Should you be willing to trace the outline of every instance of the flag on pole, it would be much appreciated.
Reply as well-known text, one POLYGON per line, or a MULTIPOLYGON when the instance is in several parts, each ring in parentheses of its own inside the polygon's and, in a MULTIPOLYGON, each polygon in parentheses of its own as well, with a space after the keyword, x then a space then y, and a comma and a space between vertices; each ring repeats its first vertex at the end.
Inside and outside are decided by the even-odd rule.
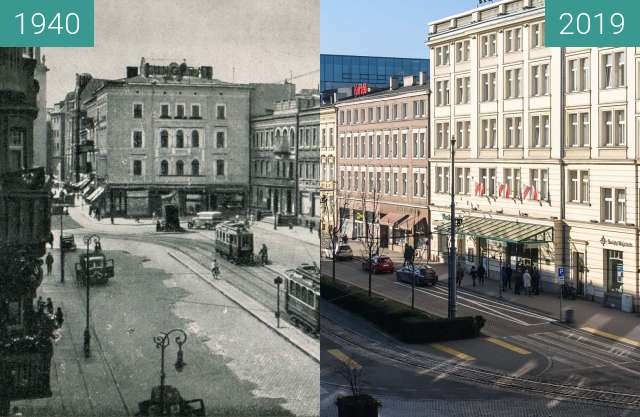
POLYGON ((526 200, 531 192, 532 188, 530 185, 526 185, 524 188, 523 195, 523 199, 526 200))

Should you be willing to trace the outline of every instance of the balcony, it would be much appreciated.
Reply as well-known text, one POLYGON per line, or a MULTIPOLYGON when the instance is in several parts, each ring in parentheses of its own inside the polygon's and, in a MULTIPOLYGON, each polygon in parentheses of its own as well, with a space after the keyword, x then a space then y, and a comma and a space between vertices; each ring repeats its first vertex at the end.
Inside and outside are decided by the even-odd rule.
POLYGON ((14 252, 18 249, 28 249, 36 256, 43 256, 45 252, 45 244, 50 238, 50 202, 49 187, 45 182, 44 168, 39 168, 8 173, 0 176, 0 255, 14 252))

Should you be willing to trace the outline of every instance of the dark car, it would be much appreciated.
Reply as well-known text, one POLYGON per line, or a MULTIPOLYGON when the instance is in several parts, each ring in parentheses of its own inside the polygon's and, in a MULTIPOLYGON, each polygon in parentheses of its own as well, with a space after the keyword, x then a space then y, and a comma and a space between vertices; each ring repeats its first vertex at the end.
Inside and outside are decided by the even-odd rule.
POLYGON ((64 235, 61 240, 62 246, 65 251, 72 251, 76 250, 76 246, 74 237, 71 233, 70 235, 64 235))
MULTIPOLYGON (((394 273, 394 264, 392 260, 387 256, 373 256, 371 260, 371 268, 373 273, 394 273)), ((366 259, 362 263, 362 271, 369 271, 369 263, 366 259)))
POLYGON ((412 275, 415 275, 415 285, 419 286, 434 285, 438 282, 438 277, 434 269, 427 265, 422 265, 420 266, 416 265, 415 267, 407 266, 396 270, 396 275, 397 281, 410 284, 414 281, 412 275))

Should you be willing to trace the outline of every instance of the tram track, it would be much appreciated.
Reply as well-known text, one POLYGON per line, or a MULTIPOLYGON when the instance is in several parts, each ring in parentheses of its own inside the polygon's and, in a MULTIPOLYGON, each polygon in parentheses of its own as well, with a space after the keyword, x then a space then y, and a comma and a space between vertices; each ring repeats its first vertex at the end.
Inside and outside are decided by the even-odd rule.
POLYGON ((626 409, 640 409, 640 395, 629 392, 623 392, 576 386, 569 386, 556 382, 547 381, 537 378, 525 378, 502 373, 498 371, 473 366, 457 361, 447 361, 432 356, 423 352, 409 350, 399 345, 388 342, 382 342, 341 326, 322 314, 321 335, 341 345, 346 345, 364 355, 374 355, 388 361, 423 370, 427 373, 439 378, 445 377, 459 382, 505 390, 515 392, 538 395, 559 400, 573 400, 626 409))

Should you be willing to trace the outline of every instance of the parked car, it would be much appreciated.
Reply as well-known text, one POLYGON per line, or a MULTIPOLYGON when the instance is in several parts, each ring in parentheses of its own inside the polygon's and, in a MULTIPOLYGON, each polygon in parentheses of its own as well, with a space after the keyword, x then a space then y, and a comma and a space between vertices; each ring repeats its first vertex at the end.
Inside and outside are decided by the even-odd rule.
POLYGON ((415 274, 415 285, 420 286, 435 285, 438 281, 438 277, 434 269, 427 265, 422 265, 413 267, 409 266, 406 266, 396 270, 396 277, 397 281, 410 284, 414 281, 412 275, 415 274))
MULTIPOLYGON (((371 260, 371 268, 373 273, 393 273, 395 269, 393 261, 387 256, 378 256, 374 255, 371 260)), ((369 271, 369 262, 365 259, 362 263, 362 271, 369 271)))
POLYGON ((223 221, 223 217, 221 212, 217 211, 205 211, 199 212, 188 222, 188 229, 202 229, 213 230, 217 225, 223 221))
POLYGON ((353 258, 353 252, 350 246, 345 244, 341 244, 336 248, 335 259, 338 260, 352 260, 353 258))

